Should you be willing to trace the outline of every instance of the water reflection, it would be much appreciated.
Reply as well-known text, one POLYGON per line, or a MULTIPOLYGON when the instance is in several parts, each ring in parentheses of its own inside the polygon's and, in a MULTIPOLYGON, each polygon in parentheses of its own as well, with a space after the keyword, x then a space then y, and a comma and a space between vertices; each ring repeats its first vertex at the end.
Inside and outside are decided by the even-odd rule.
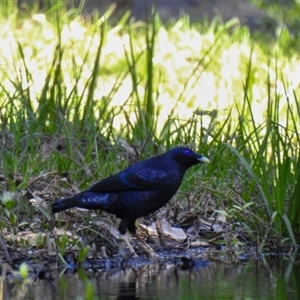
MULTIPOLYGON (((40 280, 30 283, 23 296, 17 299, 57 299, 61 300, 68 299, 131 299, 247 299, 300 299, 300 271, 297 265, 282 260, 268 263, 260 261, 237 265, 212 262, 208 265, 191 270, 184 270, 173 266, 157 265, 145 266, 135 269, 115 270, 92 272, 79 271, 75 274, 55 274, 53 280, 40 280)), ((16 293, 20 292, 20 283, 10 283, 6 281, 4 288, 4 299, 16 298, 16 293)))

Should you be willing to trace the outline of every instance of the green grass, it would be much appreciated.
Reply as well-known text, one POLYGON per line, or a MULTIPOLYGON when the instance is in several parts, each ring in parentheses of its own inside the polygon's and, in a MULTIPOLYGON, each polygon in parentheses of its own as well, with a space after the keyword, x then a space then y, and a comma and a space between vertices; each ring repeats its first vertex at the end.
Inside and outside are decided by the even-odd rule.
MULTIPOLYGON (((0 25, 7 29, 1 32, 0 58, 2 70, 0 74, 0 107, 1 137, 0 141, 1 190, 11 192, 14 197, 19 190, 31 193, 15 202, 5 200, 0 210, 1 228, 17 234, 21 229, 16 224, 31 224, 34 214, 39 214, 39 230, 49 230, 48 216, 28 205, 28 197, 40 195, 48 204, 55 199, 87 187, 92 183, 125 168, 128 164, 164 151, 177 145, 187 145, 211 158, 211 165, 189 171, 181 189, 191 195, 191 205, 198 215, 208 216, 225 215, 230 228, 241 230, 246 245, 257 245, 261 251, 268 249, 276 251, 298 246, 300 242, 299 204, 300 184, 299 167, 300 163, 299 128, 300 110, 298 85, 299 55, 296 48, 289 47, 289 31, 281 30, 274 39, 250 34, 247 28, 239 27, 234 19, 224 24, 217 21, 204 25, 190 25, 186 16, 173 24, 163 25, 155 15, 150 25, 131 21, 127 14, 112 27, 109 22, 111 10, 103 17, 82 18, 75 12, 70 13, 58 3, 44 15, 29 14, 21 19, 13 6, 0 19, 0 25), (134 148, 132 154, 127 150, 131 144, 134 148)), ((226 244, 235 243, 236 231, 229 229, 226 244)), ((182 207, 187 208, 183 194, 178 194, 175 201, 181 201, 182 207)))

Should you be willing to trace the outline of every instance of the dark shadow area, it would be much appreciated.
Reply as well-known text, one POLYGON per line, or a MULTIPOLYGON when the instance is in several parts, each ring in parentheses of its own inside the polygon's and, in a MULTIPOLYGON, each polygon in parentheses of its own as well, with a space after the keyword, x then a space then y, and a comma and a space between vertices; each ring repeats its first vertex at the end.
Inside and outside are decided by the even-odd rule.
MULTIPOLYGON (((132 16, 137 20, 141 20, 145 21, 149 19, 151 15, 152 7, 156 8, 160 17, 163 22, 167 22, 171 20, 178 20, 183 14, 187 14, 192 22, 196 22, 205 20, 209 21, 218 16, 225 22, 233 18, 238 18, 241 24, 249 27, 252 31, 265 29, 268 25, 268 21, 264 12, 250 2, 246 0, 229 1, 217 0, 206 1, 206 0, 147 0, 109 0, 105 1, 93 0, 86 0, 82 12, 85 13, 91 13, 97 11, 104 14, 111 5, 116 4, 116 8, 114 13, 116 18, 122 15, 127 11, 130 11, 132 16)), ((41 10, 45 10, 52 6, 54 1, 42 0, 19 0, 19 6, 24 9, 28 6, 37 5, 41 10)), ((69 8, 74 7, 79 7, 81 0, 64 0, 69 8)))

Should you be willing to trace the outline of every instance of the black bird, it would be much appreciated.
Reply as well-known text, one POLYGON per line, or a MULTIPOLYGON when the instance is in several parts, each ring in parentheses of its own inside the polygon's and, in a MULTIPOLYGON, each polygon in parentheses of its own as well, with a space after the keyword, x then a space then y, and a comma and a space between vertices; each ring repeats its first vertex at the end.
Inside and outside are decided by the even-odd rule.
POLYGON ((89 209, 99 209, 117 216, 121 221, 118 229, 121 234, 125 234, 127 230, 135 235, 136 231, 135 221, 139 218, 147 215, 157 210, 163 206, 169 201, 179 188, 186 170, 199 163, 207 163, 210 161, 206 157, 198 154, 187 148, 181 147, 177 147, 162 154, 135 164, 129 167, 123 171, 109 177, 95 184, 87 190, 76 195, 61 199, 56 200, 51 207, 54 214, 74 207, 89 209))

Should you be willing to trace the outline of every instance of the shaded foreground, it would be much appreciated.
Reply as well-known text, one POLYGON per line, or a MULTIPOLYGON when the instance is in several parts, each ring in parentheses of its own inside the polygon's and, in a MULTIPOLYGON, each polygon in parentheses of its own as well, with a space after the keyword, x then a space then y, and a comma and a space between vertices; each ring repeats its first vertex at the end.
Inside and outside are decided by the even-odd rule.
POLYGON ((137 265, 133 268, 103 270, 91 268, 85 271, 81 269, 66 269, 59 273, 55 270, 49 273, 43 279, 30 280, 25 282, 4 280, 4 299, 10 299, 18 294, 19 299, 107 299, 235 299, 299 299, 300 291, 298 283, 300 278, 299 267, 283 260, 262 259, 241 264, 228 264, 224 262, 203 262, 192 268, 186 268, 182 266, 175 266, 171 263, 147 265, 137 265))

